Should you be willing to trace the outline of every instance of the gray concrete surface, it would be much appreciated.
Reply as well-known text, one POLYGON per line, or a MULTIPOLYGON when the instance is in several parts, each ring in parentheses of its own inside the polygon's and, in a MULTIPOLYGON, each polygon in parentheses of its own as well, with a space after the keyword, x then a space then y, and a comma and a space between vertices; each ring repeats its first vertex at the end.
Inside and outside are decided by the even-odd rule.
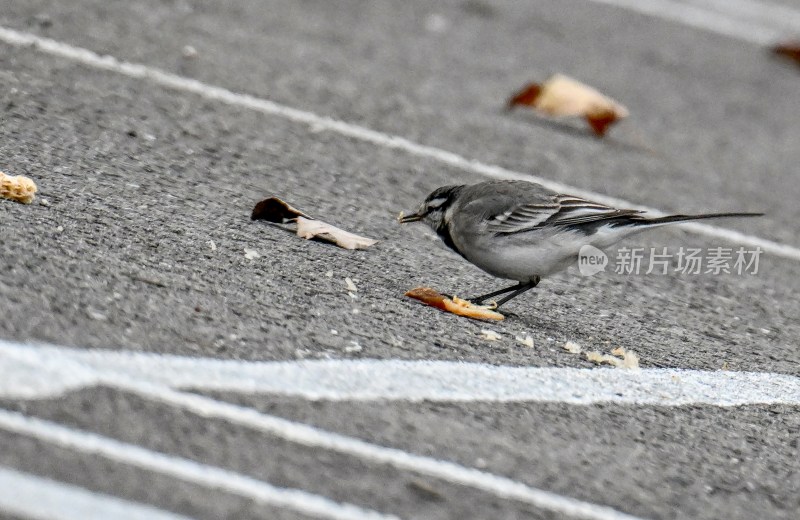
MULTIPOLYGON (((0 203, 0 338, 235 359, 286 360, 307 357, 456 360, 527 366, 592 366, 559 348, 567 339, 598 348, 621 346, 638 351, 643 366, 764 371, 800 375, 798 263, 764 255, 757 276, 560 276, 507 306, 514 315, 496 328, 511 336, 531 334, 534 350, 510 341, 489 344, 478 335, 486 325, 449 316, 402 299, 405 289, 424 284, 460 294, 487 291, 501 284, 460 260, 421 227, 399 227, 393 219, 438 185, 484 180, 472 173, 389 149, 68 62, 31 49, 0 45, 0 170, 35 177, 41 191, 34 206, 0 203), (352 252, 301 240, 273 226, 248 220, 253 203, 273 193, 334 224, 382 240, 371 250, 352 252), (348 297, 344 277, 355 280, 358 298, 348 297), (261 258, 246 260, 244 249, 257 250, 261 258)), ((754 46, 667 22, 581 1, 528 3, 265 2, 53 2, 0 0, 0 24, 394 134, 472 158, 672 211, 766 210, 767 217, 721 225, 794 245, 800 243, 797 228, 800 73, 754 46), (506 96, 526 82, 555 72, 572 74, 624 102, 634 114, 602 141, 587 135, 581 122, 546 122, 529 113, 502 111, 506 96), (181 56, 185 44, 198 49, 192 60, 181 56)), ((650 518, 793 518, 799 507, 798 407, 686 408, 545 405, 312 403, 269 396, 221 395, 256 408, 383 444, 487 469, 538 487, 650 518)), ((86 389, 58 400, 4 403, 27 413, 409 518, 545 518, 546 512, 449 484, 269 438, 257 432, 169 409, 111 389, 86 389)), ((297 515, 0 431, 4 465, 202 518, 293 518, 297 515)), ((632 246, 730 246, 721 241, 667 229, 627 242, 632 246)))

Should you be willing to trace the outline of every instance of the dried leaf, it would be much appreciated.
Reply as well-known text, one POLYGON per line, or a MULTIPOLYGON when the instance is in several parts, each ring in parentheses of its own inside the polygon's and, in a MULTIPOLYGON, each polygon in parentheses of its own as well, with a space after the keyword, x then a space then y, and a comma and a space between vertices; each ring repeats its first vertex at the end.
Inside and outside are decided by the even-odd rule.
POLYGON ((25 204, 30 204, 34 199, 37 188, 33 180, 27 177, 21 176, 10 176, 0 171, 0 198, 5 198, 25 204))
POLYGON ((534 106, 539 96, 542 89, 541 85, 537 83, 530 83, 510 99, 508 103, 508 108, 510 109, 518 105, 529 106, 534 106))
POLYGON ((577 116, 585 118, 597 136, 603 136, 611 124, 628 116, 629 112, 625 107, 591 87, 561 74, 556 74, 542 84, 531 83, 513 96, 509 101, 509 108, 519 105, 529 106, 545 115, 552 116, 577 116))
POLYGON ((466 300, 455 297, 451 300, 432 288, 420 287, 408 291, 404 295, 418 300, 425 304, 450 313, 475 319, 496 320, 503 320, 504 316, 488 307, 475 305, 466 300))
POLYGON ((297 235, 306 239, 316 238, 330 242, 346 249, 364 249, 378 242, 377 241, 351 233, 321 221, 310 219, 301 216, 296 218, 297 226, 297 235))
POLYGON ((794 40, 792 41, 788 41, 774 46, 772 50, 774 54, 785 57, 795 62, 800 66, 800 40, 794 40))
POLYGON ((265 220, 275 223, 284 223, 290 221, 294 221, 297 217, 314 218, 293 207, 284 201, 276 197, 271 197, 258 202, 255 206, 251 214, 251 220, 265 220))
POLYGON ((345 249, 364 249, 378 242, 377 241, 351 233, 321 221, 317 220, 276 197, 271 197, 258 202, 251 213, 251 220, 265 220, 275 223, 295 222, 297 227, 296 232, 298 236, 307 239, 315 238, 333 243, 345 249))

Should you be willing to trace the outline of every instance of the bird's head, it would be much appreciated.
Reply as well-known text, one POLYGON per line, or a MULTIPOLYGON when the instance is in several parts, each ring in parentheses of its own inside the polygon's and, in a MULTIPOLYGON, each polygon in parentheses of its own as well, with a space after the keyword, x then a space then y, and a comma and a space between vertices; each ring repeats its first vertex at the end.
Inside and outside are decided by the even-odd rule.
POLYGON ((415 213, 407 215, 402 215, 397 219, 401 223, 407 223, 411 222, 422 221, 429 225, 432 229, 437 229, 442 226, 446 209, 454 202, 464 185, 450 185, 438 188, 426 197, 415 213))

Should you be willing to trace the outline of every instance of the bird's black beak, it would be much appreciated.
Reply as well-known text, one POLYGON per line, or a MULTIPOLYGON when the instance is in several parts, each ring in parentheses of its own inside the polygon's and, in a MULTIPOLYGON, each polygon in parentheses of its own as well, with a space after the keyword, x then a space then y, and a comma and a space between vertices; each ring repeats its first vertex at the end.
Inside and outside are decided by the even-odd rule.
POLYGON ((398 222, 402 224, 407 223, 419 221, 423 219, 425 215, 418 213, 411 214, 409 215, 405 215, 401 212, 397 219, 398 222))

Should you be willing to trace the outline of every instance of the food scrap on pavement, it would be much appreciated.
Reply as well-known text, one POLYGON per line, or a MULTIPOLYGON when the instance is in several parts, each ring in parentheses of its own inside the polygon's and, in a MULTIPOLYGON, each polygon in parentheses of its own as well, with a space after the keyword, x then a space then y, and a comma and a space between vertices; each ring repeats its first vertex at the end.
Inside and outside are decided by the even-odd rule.
POLYGON ((37 189, 36 185, 32 179, 22 176, 10 176, 0 171, 0 198, 10 199, 25 204, 30 204, 34 200, 37 189))
POLYGON ((471 302, 456 297, 450 298, 441 294, 434 289, 426 287, 419 287, 406 292, 405 296, 418 300, 425 304, 453 314, 479 320, 503 320, 504 316, 498 312, 492 310, 491 306, 484 306, 472 304, 471 302))

